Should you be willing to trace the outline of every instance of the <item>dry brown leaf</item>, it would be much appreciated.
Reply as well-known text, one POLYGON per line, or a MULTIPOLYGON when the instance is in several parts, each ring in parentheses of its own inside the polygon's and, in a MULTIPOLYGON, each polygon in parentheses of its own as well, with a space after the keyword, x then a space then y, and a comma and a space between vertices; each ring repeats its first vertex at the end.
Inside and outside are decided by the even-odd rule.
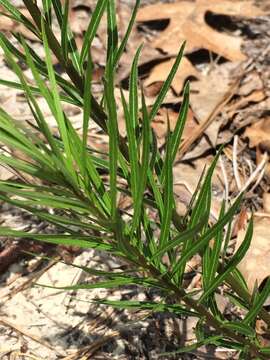
POLYGON ((81 8, 75 9, 71 8, 69 14, 69 23, 72 30, 76 35, 81 35, 86 31, 89 24, 90 16, 89 18, 89 13, 84 9, 79 9, 81 8))
MULTIPOLYGON (((23 25, 15 21, 10 18, 3 15, 1 15, 0 20, 0 31, 6 31, 10 32, 11 31, 16 32, 21 34, 26 38, 33 41, 39 41, 39 39, 29 30, 23 25)), ((20 9, 20 12, 31 22, 33 22, 31 16, 30 18, 29 12, 25 9, 20 9)), ((0 11, 3 11, 4 14, 5 12, 1 6, 0 7, 0 11)))
POLYGON ((264 91, 262 90, 255 90, 247 96, 242 97, 234 102, 229 106, 227 106, 227 109, 226 109, 228 117, 229 118, 231 119, 238 111, 239 110, 245 107, 250 103, 260 103, 265 99, 266 95, 264 91))
MULTIPOLYGON (((10 31, 14 30, 14 24, 15 24, 13 20, 9 18, 2 15, 1 14, 0 23, 0 31, 10 31)), ((1 7, 0 10, 1 11, 2 11, 1 7)))
POLYGON ((0 179, 1 181, 5 181, 11 179, 14 175, 14 173, 13 172, 9 170, 5 167, 1 165, 0 166, 0 179))
MULTIPOLYGON (((186 79, 191 76, 192 76, 198 79, 200 78, 200 74, 188 59, 184 57, 181 62, 181 64, 173 80, 171 85, 174 90, 177 94, 180 94, 186 79)), ((154 83, 159 82, 164 82, 167 78, 170 71, 176 59, 171 59, 160 63, 154 67, 150 73, 149 77, 145 80, 144 85, 146 87, 154 83)))
MULTIPOLYGON (((230 63, 226 63, 214 68, 210 72, 206 74, 201 76, 200 81, 192 83, 192 91, 190 97, 190 103, 196 117, 201 124, 204 120, 205 121, 223 99, 225 94, 227 93, 230 87, 230 74, 233 68, 234 69, 236 65, 230 63)), ((215 146, 216 144, 218 133, 221 123, 222 122, 214 121, 205 131, 212 145, 215 146)))
MULTIPOLYGON (((160 146, 164 144, 166 135, 168 130, 167 119, 169 120, 170 127, 171 131, 173 131, 177 122, 177 119, 179 114, 171 109, 163 108, 161 108, 158 113, 156 117, 152 121, 151 125, 154 130, 157 137, 158 145, 160 146)), ((185 126, 182 138, 182 140, 189 136, 190 132, 194 130, 198 125, 199 124, 195 121, 193 113, 191 109, 189 109, 185 126)))
POLYGON ((153 43, 153 46, 171 55, 176 55, 180 44, 187 40, 186 52, 192 52, 198 49, 203 48, 222 56, 232 61, 240 61, 245 59, 245 55, 241 51, 241 46, 242 38, 218 32, 205 23, 205 14, 210 11, 216 14, 221 14, 230 16, 249 17, 256 17, 264 13, 250 1, 208 0, 198 0, 195 2, 185 1, 169 4, 163 4, 159 3, 141 8, 137 17, 137 21, 142 22, 148 22, 148 21, 169 19, 170 23, 166 28, 153 43))
POLYGON ((257 71, 252 71, 248 73, 247 73, 241 84, 238 91, 238 95, 244 96, 248 96, 249 95, 254 91, 259 90, 263 90, 264 87, 263 82, 260 75, 257 71))
MULTIPOLYGON (((254 217, 254 229, 251 243, 250 247, 245 256, 242 260, 238 266, 246 281, 251 293, 256 282, 256 280, 259 286, 270 274, 269 262, 270 260, 270 217, 254 217)), ((238 232, 236 249, 238 249, 244 239, 246 230, 241 230, 238 232)))
POLYGON ((263 196, 263 208, 266 213, 270 213, 270 193, 264 193, 263 196))
POLYGON ((246 129, 243 135, 249 139, 249 145, 251 148, 259 145, 264 149, 269 151, 270 149, 270 117, 267 117, 255 123, 251 126, 246 129))

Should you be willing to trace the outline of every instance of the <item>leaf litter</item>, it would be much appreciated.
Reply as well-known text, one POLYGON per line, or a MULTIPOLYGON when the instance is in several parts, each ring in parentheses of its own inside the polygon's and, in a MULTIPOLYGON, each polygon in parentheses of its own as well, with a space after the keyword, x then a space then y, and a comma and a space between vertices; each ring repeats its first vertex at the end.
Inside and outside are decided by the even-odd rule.
MULTIPOLYGON (((182 89, 187 79, 191 80, 191 98, 188 119, 174 169, 175 193, 179 197, 178 212, 184 213, 195 190, 204 166, 210 163, 219 144, 225 144, 224 152, 213 181, 213 201, 211 213, 214 222, 217 218, 224 193, 231 200, 239 193, 236 178, 239 177, 243 188, 254 173, 268 149, 268 129, 270 84, 269 79, 269 22, 269 9, 260 7, 249 1, 198 0, 196 1, 155 2, 145 1, 138 15, 137 28, 133 33, 118 73, 118 84, 127 90, 126 79, 129 75, 130 63, 138 45, 145 41, 144 49, 139 65, 139 76, 147 94, 146 103, 149 108, 163 83, 181 42, 187 40, 185 55, 170 92, 152 124, 158 139, 158 145, 161 149, 165 146, 168 117, 172 130, 182 99, 182 89), (235 134, 239 135, 238 148, 233 147, 235 134), (239 168, 236 172, 233 163, 239 168)), ((76 301, 64 294, 53 293, 47 289, 21 287, 36 270, 25 270, 31 261, 25 258, 15 261, 2 275, 1 300, 17 289, 24 289, 1 304, 6 320, 13 318, 27 330, 23 337, 27 344, 29 355, 52 359, 57 358, 57 351, 67 358, 83 356, 123 359, 130 358, 146 358, 145 351, 153 359, 170 344, 172 350, 179 347, 184 328, 190 329, 197 324, 174 318, 165 319, 147 314, 120 312, 111 309, 106 314, 104 308, 76 301), (97 343, 119 329, 117 339, 97 343), (47 340, 41 345, 26 334, 38 334, 38 338, 47 340), (47 341, 56 348, 55 352, 45 346, 47 341), (87 348, 86 355, 78 352, 78 348, 87 348), (134 319, 139 319, 139 326, 134 325, 134 319), (124 326, 128 318, 132 325, 124 326), (53 319, 48 319, 53 308, 53 319), (60 334, 59 327, 64 331, 60 334)), ((269 196, 270 190, 267 179, 267 163, 248 185, 244 205, 247 209, 255 211, 254 234, 250 252, 240 265, 242 272, 246 274, 250 290, 257 279, 259 285, 270 274, 266 267, 269 260, 269 196), (260 270, 255 265, 255 259, 266 261, 260 270), (253 270, 251 278, 250 262, 253 270)), ((70 23, 75 33, 76 42, 79 46, 95 1, 72 0, 70 23)), ((106 40, 105 17, 93 44, 93 57, 95 68, 94 92, 99 96, 100 88, 97 83, 102 77, 106 55, 104 51, 106 40)), ((0 98, 1 105, 17 115, 19 121, 29 120, 31 116, 19 91, 1 87, 0 98)), ((1 220, 4 225, 11 221, 17 226, 30 226, 34 231, 45 224, 38 224, 30 217, 2 204, 1 209, 1 220)), ((80 273, 59 263, 44 273, 39 282, 57 284, 58 278, 52 275, 61 272, 65 284, 79 279, 80 273)), ((97 261, 104 268, 124 266, 109 258, 104 258, 96 252, 70 256, 80 265, 97 261)), ((6 323, 0 336, 0 343, 5 342, 13 354, 23 342, 14 326, 11 338, 6 323)), ((89 134, 89 144, 97 149, 107 151, 107 137, 92 123, 89 134)), ((120 33, 124 31, 133 3, 127 0, 119 2, 120 33)), ((124 298, 135 299, 155 298, 157 294, 134 293, 134 289, 127 289, 124 298)), ((81 113, 71 106, 68 112, 77 129, 81 130, 81 113)), ((0 31, 20 31, 12 22, 0 17, 0 31)), ((231 241, 230 252, 235 252, 244 231, 240 226, 231 241)), ((0 54, 0 66, 1 78, 6 78, 8 69, 0 54)), ((121 293, 106 294, 99 291, 91 295, 98 298, 109 295, 120 299, 121 293)), ((38 99, 51 127, 55 126, 49 112, 38 99)), ((192 268, 200 272, 200 258, 192 259, 192 268)), ((5 169, 0 170, 0 176, 6 178, 17 176, 5 169)), ((82 300, 89 301, 90 295, 82 292, 75 295, 82 300)), ((195 288, 200 287, 200 279, 195 276, 190 286, 195 288)), ((37 40, 25 33, 25 35, 38 50, 39 44, 37 40)), ((217 352, 215 358, 227 358, 233 354, 217 352)), ((1 249, 10 244, 3 238, 1 249)), ((203 354, 196 354, 196 359, 205 358, 203 354)), ((23 5, 19 0, 18 5, 23 10, 23 5)), ((222 310, 227 311, 225 303, 222 310)))

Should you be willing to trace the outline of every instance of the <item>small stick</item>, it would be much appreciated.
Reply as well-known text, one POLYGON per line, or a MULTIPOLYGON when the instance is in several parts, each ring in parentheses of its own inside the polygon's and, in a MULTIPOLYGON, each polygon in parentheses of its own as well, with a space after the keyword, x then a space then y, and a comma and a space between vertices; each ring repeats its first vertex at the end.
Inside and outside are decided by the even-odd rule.
POLYGON ((10 322, 3 317, 0 317, 0 323, 1 323, 5 326, 9 327, 13 329, 19 333, 25 336, 42 345, 55 352, 59 355, 63 356, 63 353, 56 350, 54 346, 51 345, 47 342, 39 337, 27 332, 26 330, 15 324, 10 322))
POLYGON ((257 179, 257 180, 253 186, 250 190, 250 192, 253 192, 257 186, 258 186, 262 179, 264 175, 265 171, 265 166, 264 166, 260 174, 257 179))
POLYGON ((220 164, 222 172, 224 184, 225 202, 225 207, 227 207, 229 196, 229 184, 226 170, 224 164, 224 163, 223 159, 222 154, 219 159, 220 164))
POLYGON ((238 135, 235 135, 233 145, 233 170, 236 183, 238 191, 242 188, 242 185, 239 174, 237 161, 238 145, 238 135))
MULTIPOLYGON (((259 173, 260 175, 258 179, 262 180, 261 179, 262 177, 260 173, 262 172, 263 174, 265 166, 268 160, 268 157, 266 151, 263 155, 262 161, 259 164, 255 170, 250 176, 247 181, 244 185, 242 189, 241 188, 241 192, 244 192, 254 181, 258 175, 259 173)), ((256 181, 256 186, 258 185, 256 181)))

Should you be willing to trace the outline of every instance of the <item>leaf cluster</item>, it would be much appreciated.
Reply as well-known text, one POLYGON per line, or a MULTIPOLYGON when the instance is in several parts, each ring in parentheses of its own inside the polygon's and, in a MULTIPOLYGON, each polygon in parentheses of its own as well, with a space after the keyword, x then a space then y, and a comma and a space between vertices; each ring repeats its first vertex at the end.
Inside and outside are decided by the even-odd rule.
POLYGON ((114 301, 107 299, 101 303, 122 308, 136 308, 162 312, 172 312, 179 316, 196 316, 199 320, 196 329, 197 342, 180 351, 189 351, 208 343, 238 350, 240 358, 254 357, 265 360, 270 353, 269 348, 261 348, 255 329, 255 322, 258 316, 270 325, 270 317, 262 307, 270 291, 269 281, 261 293, 249 294, 244 280, 236 268, 248 249, 252 235, 252 220, 249 225, 242 245, 229 260, 224 256, 231 233, 232 222, 241 202, 242 193, 230 207, 223 203, 218 221, 212 225, 210 215, 212 193, 211 180, 221 149, 199 184, 185 216, 178 216, 173 187, 173 168, 187 116, 189 100, 189 83, 183 89, 183 100, 176 125, 173 131, 168 127, 165 152, 160 151, 151 123, 161 106, 181 61, 184 49, 184 43, 180 49, 174 64, 151 109, 146 106, 143 90, 138 86, 138 64, 142 46, 137 49, 130 72, 128 100, 121 91, 121 105, 123 109, 127 134, 125 138, 120 135, 118 127, 118 111, 114 92, 116 73, 134 23, 139 4, 137 0, 124 36, 120 40, 118 33, 114 0, 98 0, 85 33, 82 48, 79 52, 68 22, 69 1, 62 5, 61 0, 46 0, 40 9, 34 0, 23 0, 32 20, 27 18, 7 0, 0 0, 5 15, 21 24, 36 36, 43 45, 45 57, 40 57, 20 33, 11 34, 17 40, 18 48, 4 33, 0 34, 0 44, 7 62, 18 78, 16 82, 0 78, 0 84, 18 89, 23 92, 34 119, 28 126, 18 122, 0 108, 0 141, 6 150, 0 153, 0 162, 18 174, 17 181, 0 181, 0 199, 22 209, 47 222, 54 224, 57 230, 55 234, 36 234, 0 227, 0 235, 100 250, 125 260, 134 270, 130 272, 107 272, 89 268, 81 268, 86 272, 98 276, 101 280, 92 284, 66 285, 65 290, 120 287, 133 284, 141 287, 159 289, 162 298, 160 302, 114 301), (103 83, 103 97, 99 103, 92 93, 92 73, 91 46, 102 17, 107 14, 107 59, 103 83), (190 292, 184 287, 188 261, 198 254, 202 261, 202 288, 197 292, 190 292), (109 150, 106 154, 96 151, 90 144, 88 132, 90 121, 94 121, 109 137, 109 150), (222 293, 243 309, 245 316, 237 321, 231 321, 220 312, 215 295, 222 293), (82 137, 78 134, 62 107, 65 102, 82 108, 82 137), (57 135, 49 126, 38 103, 38 97, 44 98, 57 124, 57 135), (118 198, 122 194, 132 199, 132 212, 126 215, 119 205, 118 198), (67 77, 60 76, 53 65, 52 56, 56 57, 67 77), (22 62, 30 69, 34 82, 29 83, 21 67, 22 62), (60 41, 55 37, 52 27, 53 18, 57 21, 61 35, 60 41), (15 150, 24 156, 11 156, 15 150), (174 298, 173 305, 167 301, 174 298))

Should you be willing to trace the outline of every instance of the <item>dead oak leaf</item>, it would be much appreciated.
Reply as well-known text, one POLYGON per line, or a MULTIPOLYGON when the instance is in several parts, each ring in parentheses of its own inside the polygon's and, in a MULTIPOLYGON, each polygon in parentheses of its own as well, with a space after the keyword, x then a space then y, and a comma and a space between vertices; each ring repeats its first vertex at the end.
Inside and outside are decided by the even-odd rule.
MULTIPOLYGON (((192 76, 198 79, 200 78, 200 74, 188 59, 184 57, 181 62, 180 66, 176 73, 171 85, 175 92, 178 94, 181 92, 186 79, 191 76, 192 76)), ((144 86, 148 87, 150 85, 157 82, 165 82, 172 67, 176 59, 171 59, 160 63, 153 68, 148 77, 144 82, 144 86)))
POLYGON ((268 117, 258 121, 251 126, 246 129, 243 136, 249 139, 249 145, 252 149, 252 147, 260 146, 264 149, 266 150, 270 150, 270 117, 268 117))
MULTIPOLYGON (((203 123, 218 106, 221 102, 225 95, 229 91, 231 84, 232 80, 230 75, 232 70, 235 69, 236 65, 235 63, 224 63, 212 69, 206 74, 201 74, 200 81, 196 81, 192 83, 192 91, 190 95, 190 101, 191 107, 199 123, 203 123)), ((205 131, 206 136, 207 135, 212 146, 216 145, 219 129, 221 125, 221 121, 213 121, 205 131)))
POLYGON ((147 22, 155 20, 162 20, 169 19, 170 23, 161 33, 153 43, 153 47, 158 48, 171 55, 176 55, 180 45, 183 41, 187 40, 186 52, 189 53, 201 48, 203 48, 222 56, 231 61, 241 61, 245 59, 245 55, 241 51, 242 38, 230 35, 217 31, 208 25, 205 21, 205 16, 207 12, 231 16, 246 17, 256 17, 264 13, 250 1, 208 0, 197 0, 196 2, 182 1, 169 4, 163 4, 159 3, 141 8, 137 17, 137 22, 147 22))

